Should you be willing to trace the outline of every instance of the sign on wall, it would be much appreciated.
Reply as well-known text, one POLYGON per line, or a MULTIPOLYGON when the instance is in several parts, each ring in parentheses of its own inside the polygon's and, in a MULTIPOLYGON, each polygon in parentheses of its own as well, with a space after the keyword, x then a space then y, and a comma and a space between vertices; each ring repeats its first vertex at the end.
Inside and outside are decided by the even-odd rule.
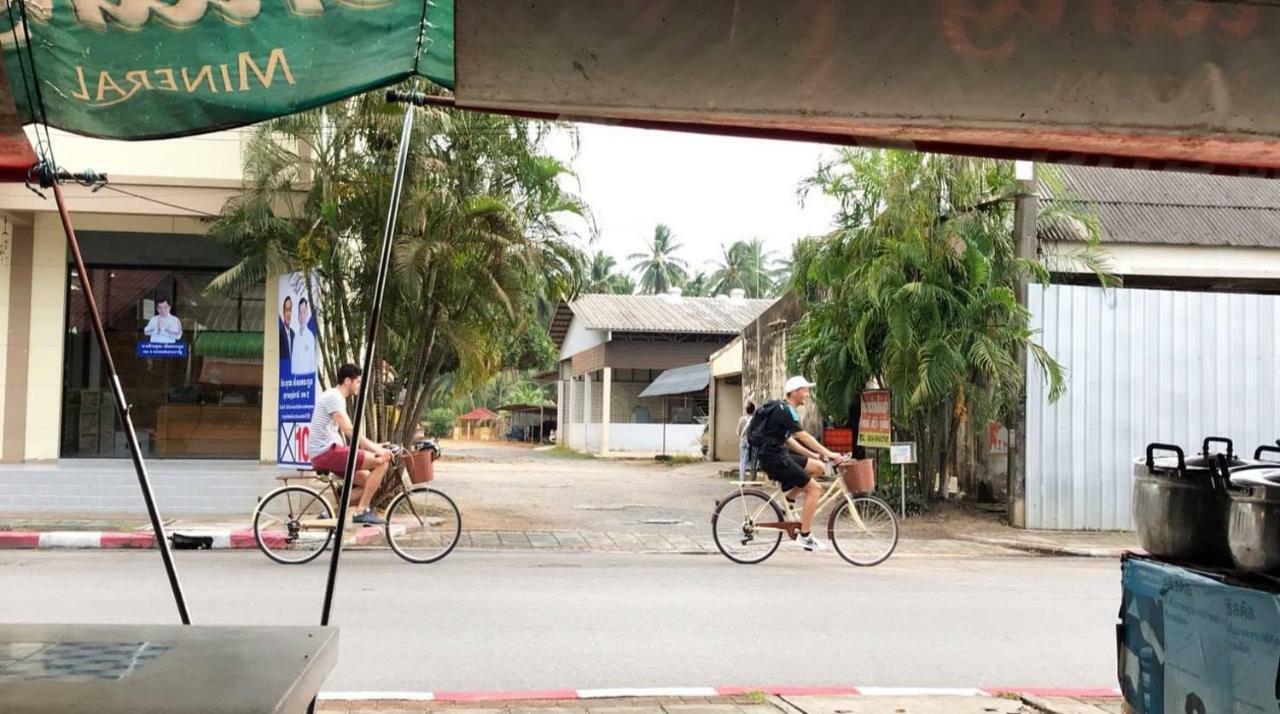
POLYGON ((890 448, 892 441, 890 394, 887 390, 871 390, 863 392, 861 400, 861 414, 859 423, 858 446, 872 448, 890 448))
POLYGON ((180 318, 173 313, 172 302, 165 297, 153 303, 149 300, 144 302, 144 312, 149 315, 147 324, 143 327, 143 334, 136 347, 136 357, 146 359, 185 359, 188 355, 188 344, 183 341, 183 328, 180 318))
POLYGON ((305 273, 297 272, 280 276, 277 311, 277 342, 280 365, 279 376, 277 464, 288 467, 309 467, 310 461, 307 446, 309 427, 318 391, 319 352, 318 347, 318 311, 312 301, 318 292, 314 279, 309 286, 305 273))

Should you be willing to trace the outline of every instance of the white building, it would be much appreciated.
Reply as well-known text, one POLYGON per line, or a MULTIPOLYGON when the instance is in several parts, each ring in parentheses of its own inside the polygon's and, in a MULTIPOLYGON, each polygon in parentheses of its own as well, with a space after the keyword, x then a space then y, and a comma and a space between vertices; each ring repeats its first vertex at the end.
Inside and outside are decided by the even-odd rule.
POLYGON ((706 381, 695 390, 661 397, 640 396, 666 370, 700 365, 709 379, 708 357, 729 343, 773 301, 744 299, 740 290, 729 296, 713 298, 685 298, 676 291, 666 296, 585 295, 571 304, 561 305, 551 325, 551 335, 561 354, 557 385, 557 420, 559 441, 575 449, 601 455, 653 456, 662 453, 700 455, 709 409, 706 381))

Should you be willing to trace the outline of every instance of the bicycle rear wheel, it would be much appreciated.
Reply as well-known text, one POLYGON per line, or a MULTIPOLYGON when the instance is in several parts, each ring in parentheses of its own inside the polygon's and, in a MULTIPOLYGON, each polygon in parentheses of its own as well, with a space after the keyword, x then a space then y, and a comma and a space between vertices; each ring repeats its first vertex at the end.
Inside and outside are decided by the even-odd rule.
POLYGON ((896 548, 899 536, 897 520, 890 506, 882 500, 873 496, 858 496, 848 500, 843 501, 831 513, 828 524, 828 535, 837 553, 849 563, 860 566, 874 566, 886 560, 896 548))
POLYGON ((335 522, 330 504, 318 493, 305 487, 290 486, 273 491, 260 502, 254 513, 254 536, 259 549, 273 561, 284 564, 303 564, 315 559, 327 548, 333 536, 333 528, 308 527, 309 523, 324 519, 335 522))
POLYGON ((461 517, 456 505, 446 494, 426 486, 419 486, 405 491, 396 497, 386 513, 386 531, 388 543, 397 554, 409 562, 418 563, 432 563, 445 557, 454 549, 460 537, 461 529, 461 517))
POLYGON ((712 516, 713 537, 718 548, 731 561, 742 564, 757 564, 768 558, 778 549, 784 531, 774 528, 759 528, 755 525, 760 522, 781 523, 784 519, 781 509, 766 495, 757 491, 744 491, 732 495, 720 502, 712 516))

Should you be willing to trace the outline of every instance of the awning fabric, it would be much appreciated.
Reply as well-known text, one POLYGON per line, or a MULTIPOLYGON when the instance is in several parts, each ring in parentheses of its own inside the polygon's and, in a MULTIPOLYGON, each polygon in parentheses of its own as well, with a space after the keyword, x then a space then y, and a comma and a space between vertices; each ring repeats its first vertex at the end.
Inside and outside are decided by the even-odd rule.
MULTIPOLYGON (((126 139, 174 137, 239 126, 308 109, 417 75, 449 88, 453 83, 453 0, 228 0, 167 3, 150 0, 27 1, 33 63, 49 121, 54 127, 90 136, 126 139)), ((5 48, 6 66, 17 107, 26 121, 40 118, 31 112, 34 102, 21 82, 26 40, 21 21, 13 28, 6 13, 0 12, 0 40, 5 48)))
POLYGON ((260 364, 264 354, 264 340, 262 332, 204 331, 199 334, 193 346, 193 354, 198 357, 240 360, 257 360, 260 364))
MULTIPOLYGON (((647 0, 638 3, 589 0, 182 0, 28 0, 34 69, 51 124, 80 134, 126 139, 170 137, 243 125, 299 111, 419 75, 453 91, 459 107, 537 117, 599 121, 621 125, 1076 163, 1280 175, 1280 98, 1266 69, 1280 60, 1280 4, 1207 0, 1152 0, 1145 2, 903 2, 899 0, 647 0)), ((18 58, 27 33, 10 26, 2 35, 11 87, 24 118, 32 117, 18 58)))
POLYGON ((710 376, 709 367, 705 362, 682 367, 669 369, 663 372, 647 387, 639 394, 640 398, 682 395, 701 391, 708 388, 710 376))

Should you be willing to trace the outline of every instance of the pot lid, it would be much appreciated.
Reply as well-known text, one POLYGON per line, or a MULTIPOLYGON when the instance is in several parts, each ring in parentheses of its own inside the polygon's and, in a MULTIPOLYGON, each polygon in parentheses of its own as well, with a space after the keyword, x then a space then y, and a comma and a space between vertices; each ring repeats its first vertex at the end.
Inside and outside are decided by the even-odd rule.
POLYGON ((1231 474, 1231 485, 1249 487, 1258 486, 1274 488, 1280 488, 1280 467, 1273 466, 1266 468, 1252 468, 1236 472, 1231 474))

